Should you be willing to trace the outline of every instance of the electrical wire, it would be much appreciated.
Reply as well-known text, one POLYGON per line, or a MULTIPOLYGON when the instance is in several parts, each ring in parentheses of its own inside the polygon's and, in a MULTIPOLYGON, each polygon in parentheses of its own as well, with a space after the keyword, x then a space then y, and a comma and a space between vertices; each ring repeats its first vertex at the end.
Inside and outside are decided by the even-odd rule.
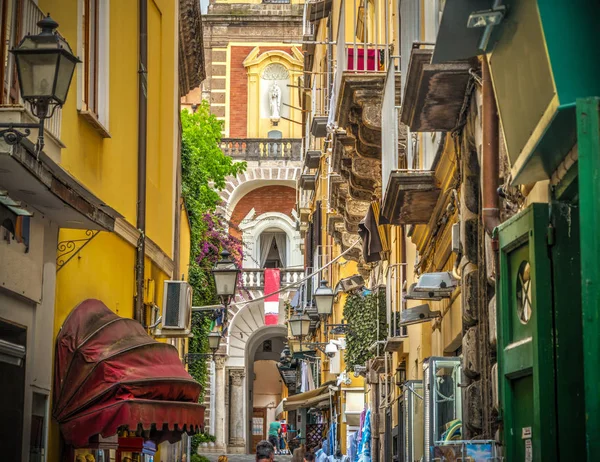
POLYGON ((316 270, 312 273, 302 279, 291 284, 285 286, 276 291, 248 301, 244 301, 230 304, 228 307, 237 306, 243 306, 255 302, 263 300, 273 295, 275 295, 285 291, 293 287, 296 287, 318 274, 325 269, 341 258, 356 246, 360 241, 360 237, 343 252, 332 260, 320 268, 316 270))

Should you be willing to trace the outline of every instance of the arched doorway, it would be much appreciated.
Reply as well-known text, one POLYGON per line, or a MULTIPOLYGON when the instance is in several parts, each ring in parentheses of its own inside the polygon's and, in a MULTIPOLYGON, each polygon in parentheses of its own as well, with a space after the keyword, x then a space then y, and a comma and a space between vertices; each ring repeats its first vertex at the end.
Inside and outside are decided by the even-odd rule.
POLYGON ((245 363, 247 374, 246 389, 247 402, 245 415, 249 416, 246 429, 246 448, 248 453, 254 453, 256 443, 266 437, 269 423, 275 419, 275 409, 281 399, 285 384, 277 368, 281 354, 287 343, 287 328, 283 325, 262 327, 252 334, 246 343, 245 358, 245 363))

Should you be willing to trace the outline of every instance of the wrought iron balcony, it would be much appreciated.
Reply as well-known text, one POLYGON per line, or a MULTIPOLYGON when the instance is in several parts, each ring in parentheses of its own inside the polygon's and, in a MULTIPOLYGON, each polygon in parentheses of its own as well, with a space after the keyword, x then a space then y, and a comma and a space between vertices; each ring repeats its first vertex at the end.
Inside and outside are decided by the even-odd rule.
MULTIPOLYGON (((251 290, 264 290, 264 269, 252 268, 243 268, 241 275, 243 288, 251 290)), ((299 282, 305 276, 305 270, 302 268, 284 268, 280 270, 280 282, 282 287, 299 282)))
POLYGON ((302 140, 290 138, 275 139, 259 138, 222 138, 220 147, 224 154, 234 159, 253 161, 280 160, 301 160, 302 148, 302 140))

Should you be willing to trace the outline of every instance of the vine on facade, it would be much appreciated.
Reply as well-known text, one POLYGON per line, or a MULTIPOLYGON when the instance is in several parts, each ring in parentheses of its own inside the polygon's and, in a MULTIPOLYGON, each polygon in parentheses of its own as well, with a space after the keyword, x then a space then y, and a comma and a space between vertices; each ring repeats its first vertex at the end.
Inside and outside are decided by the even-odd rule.
POLYGON ((376 349, 368 350, 377 340, 385 340, 387 335, 385 290, 376 292, 358 293, 349 295, 344 306, 343 314, 349 329, 346 339, 345 359, 347 370, 352 370, 357 366, 364 366, 368 360, 375 356, 376 349))
MULTIPOLYGON (((227 177, 237 175, 246 169, 246 162, 236 162, 222 153, 220 147, 222 124, 210 111, 209 102, 203 101, 194 113, 184 110, 181 114, 182 140, 181 149, 182 173, 182 194, 190 222, 191 245, 188 279, 193 289, 193 306, 200 306, 218 304, 211 269, 224 248, 231 253, 236 262, 240 264, 243 258, 242 241, 229 234, 230 225, 215 212, 220 202, 219 191, 224 189, 227 177)), ((208 334, 211 328, 212 320, 211 314, 194 313, 192 323, 193 337, 189 340, 188 353, 195 354, 209 353, 208 334)), ((203 403, 208 377, 207 361, 191 361, 188 365, 189 374, 202 386, 202 393, 198 401, 203 403)))

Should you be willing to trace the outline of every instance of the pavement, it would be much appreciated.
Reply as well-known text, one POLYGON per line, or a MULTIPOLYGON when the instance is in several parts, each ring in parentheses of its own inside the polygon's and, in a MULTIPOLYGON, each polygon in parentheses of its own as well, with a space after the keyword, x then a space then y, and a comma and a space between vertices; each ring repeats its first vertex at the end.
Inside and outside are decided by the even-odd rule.
MULTIPOLYGON (((234 455, 227 455, 228 459, 228 462, 255 462, 255 455, 244 455, 236 454, 234 455)), ((293 456, 287 455, 275 455, 275 462, 291 462, 293 456)), ((204 456, 207 457, 209 461, 214 462, 218 461, 219 454, 208 454, 204 456)))

